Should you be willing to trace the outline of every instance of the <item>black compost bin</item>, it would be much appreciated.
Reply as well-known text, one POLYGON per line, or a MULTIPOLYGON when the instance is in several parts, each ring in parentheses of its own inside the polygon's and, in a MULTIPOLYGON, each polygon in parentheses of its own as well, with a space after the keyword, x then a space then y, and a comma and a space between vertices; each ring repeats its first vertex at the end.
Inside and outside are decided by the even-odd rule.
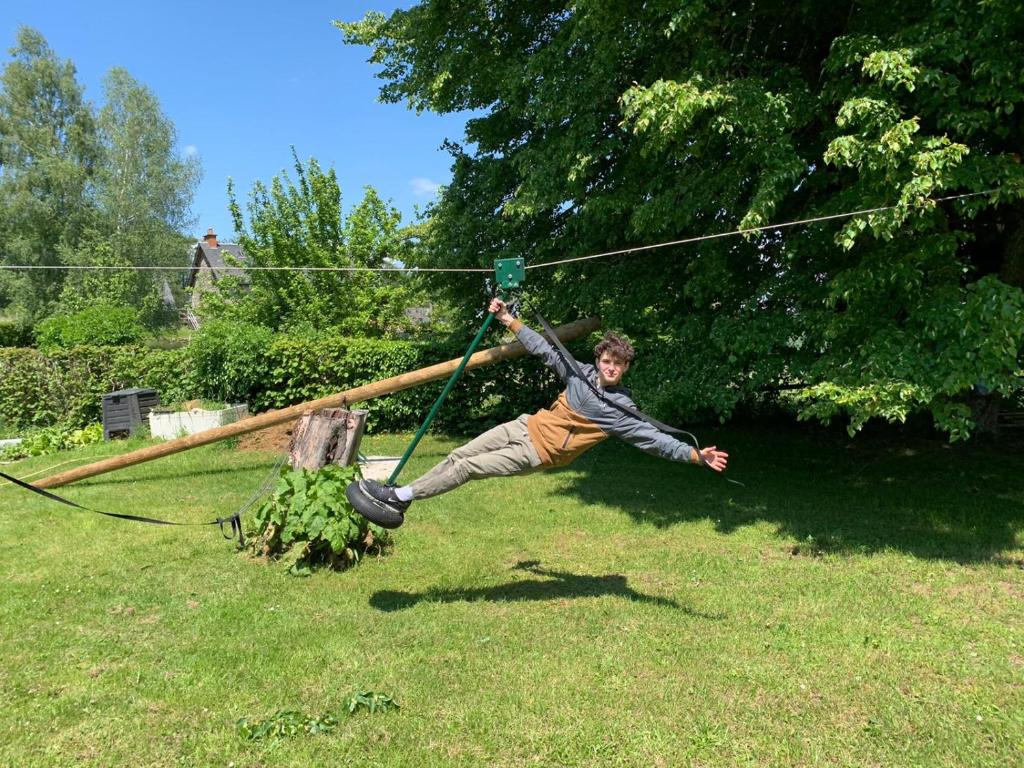
POLYGON ((105 441, 115 437, 126 436, 134 433, 147 420, 149 412, 160 404, 159 393, 154 389, 133 388, 104 394, 102 401, 103 431, 105 441))

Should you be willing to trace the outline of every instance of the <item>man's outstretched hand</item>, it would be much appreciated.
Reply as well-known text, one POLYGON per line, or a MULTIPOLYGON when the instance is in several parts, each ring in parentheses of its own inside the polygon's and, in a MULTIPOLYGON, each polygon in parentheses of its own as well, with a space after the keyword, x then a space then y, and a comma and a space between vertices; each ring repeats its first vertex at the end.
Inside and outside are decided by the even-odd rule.
POLYGON ((726 469, 728 461, 728 453, 724 451, 718 450, 716 446, 709 446, 700 451, 700 456, 703 464, 709 468, 717 472, 721 472, 726 469))

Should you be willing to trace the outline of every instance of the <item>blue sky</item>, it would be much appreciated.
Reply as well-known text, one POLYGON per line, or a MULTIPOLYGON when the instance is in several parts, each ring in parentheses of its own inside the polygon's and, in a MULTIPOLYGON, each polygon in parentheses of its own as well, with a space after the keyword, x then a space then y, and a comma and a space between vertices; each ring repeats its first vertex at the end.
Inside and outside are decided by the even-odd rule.
POLYGON ((345 45, 332 19, 359 20, 369 9, 386 12, 412 3, 363 0, 276 2, 202 2, 183 0, 174 4, 101 0, 4 0, 0 5, 0 49, 5 63, 20 25, 40 30, 59 57, 73 61, 88 99, 98 106, 103 102, 102 78, 111 67, 122 66, 154 92, 178 131, 180 152, 199 154, 204 174, 193 200, 194 236, 198 237, 212 226, 223 241, 234 233, 226 207, 226 179, 232 176, 239 196, 246 200, 254 179, 266 181, 291 166, 291 145, 304 161, 311 156, 338 173, 347 210, 362 198, 364 185, 372 185, 411 222, 415 205, 422 208, 450 178, 450 156, 439 148, 445 137, 461 141, 466 115, 417 115, 402 105, 378 103, 377 68, 366 62, 370 49, 345 45))

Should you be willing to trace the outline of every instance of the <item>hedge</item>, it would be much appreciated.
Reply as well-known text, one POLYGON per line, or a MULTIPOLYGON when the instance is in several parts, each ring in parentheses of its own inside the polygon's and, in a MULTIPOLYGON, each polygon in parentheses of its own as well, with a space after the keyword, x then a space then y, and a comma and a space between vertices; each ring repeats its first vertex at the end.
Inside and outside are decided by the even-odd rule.
POLYGON ((146 330, 142 324, 138 310, 132 307, 99 304, 69 315, 56 315, 46 318, 35 326, 35 335, 38 346, 43 349, 68 348, 83 345, 127 345, 137 343, 146 336, 146 330))
MULTIPOLYGON (((19 428, 61 425, 76 428, 100 420, 103 393, 139 386, 158 390, 163 403, 200 398, 247 403, 255 413, 321 397, 461 356, 465 349, 464 341, 434 343, 337 337, 298 339, 266 335, 261 331, 235 326, 205 333, 187 348, 163 350, 138 346, 76 347, 47 353, 27 348, 0 348, 0 420, 19 428)), ((558 389, 554 378, 535 358, 527 358, 466 372, 438 415, 435 427, 451 432, 470 433, 546 404, 558 389)), ((369 410, 368 431, 415 430, 440 392, 444 382, 435 382, 361 404, 369 410)))
POLYGON ((180 399, 197 387, 185 349, 161 350, 131 346, 127 347, 79 347, 55 350, 48 353, 29 348, 0 348, 0 418, 10 425, 22 428, 62 425, 77 429, 101 419, 102 395, 112 391, 138 386, 159 389, 163 400, 180 399))

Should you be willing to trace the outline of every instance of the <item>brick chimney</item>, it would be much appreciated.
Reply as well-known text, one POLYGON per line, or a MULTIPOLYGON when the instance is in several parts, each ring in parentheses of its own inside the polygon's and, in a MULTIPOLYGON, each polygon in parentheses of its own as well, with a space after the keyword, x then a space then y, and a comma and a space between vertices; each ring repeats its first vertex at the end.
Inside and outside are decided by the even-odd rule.
POLYGON ((218 248, 218 243, 216 234, 212 228, 208 228, 207 233, 203 236, 203 240, 205 245, 210 248, 218 248))

